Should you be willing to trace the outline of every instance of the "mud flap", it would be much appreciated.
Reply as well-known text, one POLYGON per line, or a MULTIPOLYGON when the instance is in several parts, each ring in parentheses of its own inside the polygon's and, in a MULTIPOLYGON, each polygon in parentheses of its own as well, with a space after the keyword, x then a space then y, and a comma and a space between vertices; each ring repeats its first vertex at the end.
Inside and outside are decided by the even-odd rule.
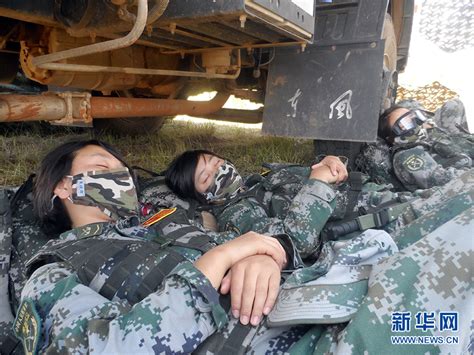
POLYGON ((265 134, 327 140, 364 141, 375 141, 377 132, 377 123, 382 97, 382 83, 384 40, 379 40, 370 43, 348 44, 333 46, 311 46, 302 53, 298 53, 295 49, 279 49, 269 69, 267 84, 263 122, 263 130, 265 134))

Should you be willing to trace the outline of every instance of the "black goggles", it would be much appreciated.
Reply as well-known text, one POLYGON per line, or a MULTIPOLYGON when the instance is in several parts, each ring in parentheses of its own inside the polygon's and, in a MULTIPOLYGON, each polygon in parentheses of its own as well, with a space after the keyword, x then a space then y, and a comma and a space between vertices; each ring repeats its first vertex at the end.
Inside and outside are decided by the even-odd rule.
POLYGON ((410 110, 398 118, 392 127, 392 132, 397 136, 404 136, 413 134, 416 127, 421 125, 427 121, 427 116, 420 110, 410 110))

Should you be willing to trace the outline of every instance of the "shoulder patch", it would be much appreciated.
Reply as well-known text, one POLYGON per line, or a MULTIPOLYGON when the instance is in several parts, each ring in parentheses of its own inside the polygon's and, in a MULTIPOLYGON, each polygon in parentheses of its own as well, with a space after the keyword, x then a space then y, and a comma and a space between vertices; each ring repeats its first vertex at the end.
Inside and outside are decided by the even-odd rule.
POLYGON ((18 310, 17 316, 14 322, 13 329, 15 334, 22 342, 25 353, 28 355, 37 353, 41 330, 41 321, 33 303, 29 298, 22 301, 22 302, 18 310))
POLYGON ((413 171, 417 171, 423 168, 425 164, 425 163, 424 159, 417 155, 410 155, 409 157, 404 160, 403 164, 408 170, 413 171))
POLYGON ((164 218, 174 213, 177 209, 175 206, 174 208, 164 209, 161 210, 157 213, 152 216, 143 223, 143 225, 144 227, 148 227, 158 222, 164 218))
POLYGON ((103 230, 104 225, 103 221, 99 223, 95 223, 86 225, 82 227, 77 228, 76 231, 77 238, 85 238, 93 236, 96 236, 101 234, 103 230))

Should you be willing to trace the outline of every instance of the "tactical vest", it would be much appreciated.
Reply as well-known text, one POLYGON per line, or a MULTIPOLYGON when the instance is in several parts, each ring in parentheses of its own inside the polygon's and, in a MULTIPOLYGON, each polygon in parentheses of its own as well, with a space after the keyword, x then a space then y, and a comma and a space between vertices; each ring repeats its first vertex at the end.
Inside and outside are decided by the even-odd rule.
POLYGON ((110 300, 114 298, 126 299, 132 305, 140 301, 151 293, 156 291, 171 270, 186 259, 178 253, 168 249, 164 251, 160 245, 150 241, 134 239, 106 239, 102 237, 93 236, 44 247, 28 264, 28 270, 29 274, 42 265, 54 262, 64 262, 70 267, 75 270, 81 283, 87 286, 94 285, 98 293, 110 300), (97 281, 103 276, 103 281, 97 281))
MULTIPOLYGON (((54 242, 44 247, 28 264, 30 274, 39 267, 45 264, 55 262, 63 262, 75 270, 81 283, 94 289, 108 299, 125 299, 132 305, 140 301, 158 289, 167 275, 180 263, 187 259, 177 252, 163 247, 171 244, 185 246, 185 244, 168 240, 161 243, 140 239, 125 238, 123 239, 105 238, 98 236, 92 236, 69 241, 54 245, 54 242)), ((223 332, 217 332, 203 342, 194 353, 199 354, 207 354, 211 349, 213 353, 221 353, 230 351, 234 354, 244 353, 243 340, 248 337, 252 338, 257 328, 250 325, 245 326, 239 323, 234 329, 231 337, 224 336, 223 332)), ((203 247, 203 238, 198 238, 194 243, 186 243, 187 248, 191 245, 198 250, 203 251, 208 247, 203 247)), ((220 296, 221 306, 228 312, 230 308, 230 296, 220 296)))

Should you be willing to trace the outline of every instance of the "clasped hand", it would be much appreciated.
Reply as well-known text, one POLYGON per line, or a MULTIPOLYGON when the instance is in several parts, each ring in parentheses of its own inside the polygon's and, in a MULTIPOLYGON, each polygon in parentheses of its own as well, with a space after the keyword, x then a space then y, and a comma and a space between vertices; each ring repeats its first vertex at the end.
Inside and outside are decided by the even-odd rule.
POLYGON ((334 156, 327 156, 319 162, 311 167, 310 178, 317 179, 325 182, 330 184, 335 183, 340 183, 346 180, 348 176, 347 168, 344 164, 338 157, 334 156))
POLYGON ((263 314, 268 314, 273 306, 278 293, 280 278, 280 271, 287 263, 285 250, 277 239, 252 232, 248 232, 207 252, 196 261, 195 265, 210 281, 215 288, 220 287, 223 294, 231 293, 232 312, 235 317, 239 317, 242 323, 255 325, 259 323, 263 314))

